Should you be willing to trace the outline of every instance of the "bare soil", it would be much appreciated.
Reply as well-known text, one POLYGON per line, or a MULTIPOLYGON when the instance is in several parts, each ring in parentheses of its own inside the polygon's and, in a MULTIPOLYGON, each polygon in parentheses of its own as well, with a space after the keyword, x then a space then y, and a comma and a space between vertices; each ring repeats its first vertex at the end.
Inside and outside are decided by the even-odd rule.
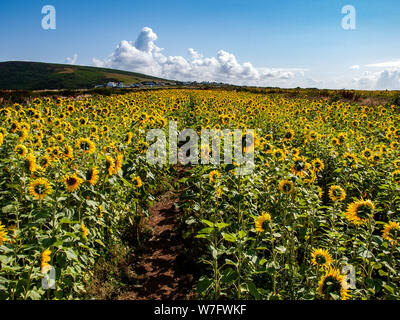
POLYGON ((159 197, 159 199, 150 209, 151 216, 148 222, 149 229, 153 230, 151 238, 145 246, 144 251, 140 256, 134 256, 134 260, 132 268, 137 275, 140 285, 131 287, 117 299, 122 300, 187 300, 194 297, 194 280, 192 262, 188 260, 189 255, 187 250, 191 250, 184 245, 179 228, 178 217, 180 213, 175 205, 179 200, 179 192, 173 191, 169 191, 159 197))

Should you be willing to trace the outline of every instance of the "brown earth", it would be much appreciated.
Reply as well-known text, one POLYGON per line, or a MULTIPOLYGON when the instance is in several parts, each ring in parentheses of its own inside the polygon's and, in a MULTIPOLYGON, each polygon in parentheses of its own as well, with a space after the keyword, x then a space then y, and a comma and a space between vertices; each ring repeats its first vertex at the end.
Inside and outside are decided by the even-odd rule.
POLYGON ((136 287, 132 287, 118 298, 120 300, 184 300, 191 299, 194 295, 194 278, 191 268, 190 261, 187 261, 187 250, 182 239, 177 218, 180 212, 175 206, 179 199, 179 192, 169 191, 160 197, 158 201, 149 209, 151 216, 148 222, 148 226, 153 230, 151 238, 145 246, 144 253, 140 256, 134 257, 135 262, 132 268, 137 275, 140 285, 136 287))

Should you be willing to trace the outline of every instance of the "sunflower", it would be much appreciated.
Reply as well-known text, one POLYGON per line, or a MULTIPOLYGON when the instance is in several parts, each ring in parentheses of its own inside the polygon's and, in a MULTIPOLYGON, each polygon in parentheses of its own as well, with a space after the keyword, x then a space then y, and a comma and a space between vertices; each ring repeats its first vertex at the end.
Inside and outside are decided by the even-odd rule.
POLYGON ((21 143, 25 141, 28 136, 28 130, 24 128, 20 130, 17 132, 18 138, 19 136, 18 143, 21 143))
POLYGON ((95 147, 95 143, 88 138, 79 138, 76 142, 76 148, 81 151, 82 151, 85 153, 93 154, 94 153, 96 149, 95 147))
POLYGON ((344 159, 347 167, 350 167, 354 169, 357 167, 357 159, 356 155, 355 155, 351 153, 347 153, 344 155, 344 159))
POLYGON ((331 255, 327 249, 323 249, 317 248, 319 249, 313 249, 312 254, 311 252, 312 259, 311 264, 315 266, 326 268, 330 266, 332 264, 333 260, 331 255))
POLYGON ((296 175, 300 177, 301 177, 305 176, 307 168, 310 166, 306 161, 307 160, 303 157, 301 156, 299 157, 295 157, 294 159, 294 163, 291 169, 291 172, 296 175))
POLYGON ((322 198, 324 193, 323 189, 319 186, 317 186, 318 197, 321 199, 322 198))
POLYGON ((340 270, 333 268, 329 268, 324 276, 320 279, 318 287, 318 292, 322 298, 328 300, 337 299, 346 300, 350 298, 348 286, 345 275, 340 274, 340 270))
POLYGON ((342 145, 343 143, 344 145, 345 139, 346 137, 344 133, 339 133, 338 138, 337 136, 338 144, 342 145))
POLYGON ((24 145, 18 144, 15 148, 14 150, 19 157, 21 158, 25 158, 28 153, 28 150, 24 145))
POLYGON ((102 218, 103 216, 103 211, 104 213, 102 205, 99 205, 98 208, 98 214, 99 218, 102 218))
POLYGON ((375 211, 375 206, 371 200, 360 200, 349 204, 349 205, 346 212, 345 213, 346 218, 351 222, 356 225, 360 225, 365 223, 370 219, 373 217, 374 209, 375 211))
POLYGON ((81 229, 83 237, 86 239, 87 239, 88 234, 88 230, 86 226, 82 223, 81 225, 81 229))
POLYGON ((317 177, 316 172, 310 168, 307 168, 305 172, 305 177, 304 175, 303 181, 310 184, 316 181, 317 177))
POLYGON ((109 176, 113 175, 115 168, 115 162, 113 158, 107 155, 106 158, 106 169, 107 173, 109 176))
POLYGON ((45 155, 41 157, 39 161, 39 165, 44 168, 48 168, 50 166, 51 162, 51 157, 49 155, 45 155))
POLYGON ((64 159, 72 159, 74 158, 73 153, 73 148, 67 144, 65 144, 63 151, 63 155, 64 159))
POLYGON ((277 149, 274 149, 273 154, 275 158, 279 161, 283 161, 286 157, 286 153, 284 152, 285 151, 279 148, 275 148, 277 149))
POLYGON ((374 153, 371 158, 372 161, 377 163, 378 162, 381 160, 381 154, 377 153, 374 153))
POLYGON ((5 227, 5 226, 1 224, 1 220, 0 222, 0 245, 4 245, 2 244, 7 241, 8 238, 7 237, 8 232, 5 227))
POLYGON ((400 225, 398 222, 390 221, 389 222, 389 223, 384 226, 383 234, 382 235, 384 239, 389 241, 393 244, 395 245, 397 244, 400 237, 400 225))
POLYGON ((30 153, 26 156, 25 160, 25 164, 28 171, 29 170, 31 174, 32 173, 37 169, 36 158, 32 153, 30 153))
POLYGON ((18 122, 13 121, 12 123, 11 121, 10 130, 13 134, 14 133, 20 128, 20 127, 18 122))
POLYGON ((271 217, 269 213, 263 212, 262 213, 262 214, 256 218, 255 225, 257 233, 258 232, 264 232, 266 228, 268 222, 271 221, 271 217))
POLYGON ((49 263, 51 260, 51 255, 52 251, 48 248, 41 254, 41 269, 42 273, 44 273, 46 272, 48 267, 50 266, 49 263))
POLYGON ((334 138, 331 139, 331 145, 334 146, 338 145, 339 143, 338 139, 334 137, 334 138))
POLYGON ((52 188, 47 179, 43 178, 38 178, 30 183, 29 187, 29 191, 31 195, 35 197, 37 200, 41 200, 45 198, 48 195, 52 193, 52 188))
POLYGON ((395 182, 400 184, 400 170, 396 170, 392 173, 392 177, 395 182))
POLYGON ((85 125, 88 123, 88 119, 83 117, 81 117, 78 121, 80 125, 84 126, 85 125))
POLYGON ((309 131, 309 132, 307 136, 308 141, 313 142, 311 141, 315 141, 318 137, 318 134, 314 131, 313 130, 309 131))
POLYGON ((293 192, 294 186, 293 182, 289 180, 283 179, 285 180, 281 180, 279 184, 279 189, 281 193, 286 194, 291 194, 293 192))
POLYGON ((336 202, 340 202, 344 200, 346 198, 346 194, 345 190, 341 187, 337 185, 334 185, 330 187, 329 192, 329 197, 332 201, 336 202))
POLYGON ((294 137, 294 131, 291 129, 287 129, 287 130, 284 135, 283 140, 286 142, 292 141, 294 137))
POLYGON ((212 183, 216 181, 217 181, 217 179, 222 175, 216 170, 214 170, 210 172, 209 175, 209 179, 210 183, 212 183))
POLYGON ((372 150, 371 150, 368 148, 367 148, 363 150, 362 155, 366 160, 370 159, 373 154, 372 150))
POLYGON ((99 176, 99 171, 97 167, 92 167, 94 168, 89 169, 86 174, 86 180, 90 185, 94 185, 98 182, 99 176))
POLYGON ((135 188, 140 188, 143 184, 141 179, 140 176, 137 176, 133 179, 134 185, 135 188))
POLYGON ((121 169, 123 164, 123 156, 124 155, 120 154, 115 158, 114 163, 114 167, 113 174, 117 174, 121 169))
POLYGON ((83 180, 82 179, 78 177, 76 173, 75 173, 71 175, 65 175, 63 178, 64 183, 68 191, 68 192, 72 192, 78 189, 83 182, 83 180))
POLYGON ((255 141, 255 137, 253 133, 246 133, 242 138, 242 148, 244 153, 250 153, 254 151, 255 141))
POLYGON ((63 134, 61 133, 59 134, 57 134, 55 138, 58 142, 61 142, 65 140, 63 139, 65 139, 63 134))
POLYGON ((132 132, 128 132, 125 137, 124 140, 125 143, 129 145, 130 144, 131 144, 133 136, 133 133, 132 132))

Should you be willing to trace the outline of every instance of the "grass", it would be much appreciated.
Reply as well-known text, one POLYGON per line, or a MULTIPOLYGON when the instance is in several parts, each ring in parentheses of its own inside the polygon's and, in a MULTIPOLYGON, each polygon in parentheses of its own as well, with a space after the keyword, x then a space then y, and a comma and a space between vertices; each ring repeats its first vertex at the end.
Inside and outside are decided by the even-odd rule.
POLYGON ((85 89, 92 88, 96 85, 105 84, 110 81, 127 83, 136 83, 144 81, 164 81, 166 80, 138 73, 110 69, 82 66, 33 62, 28 62, 12 61, 10 62, 1 62, 0 65, 0 89, 11 90, 34 90, 57 89, 85 89))

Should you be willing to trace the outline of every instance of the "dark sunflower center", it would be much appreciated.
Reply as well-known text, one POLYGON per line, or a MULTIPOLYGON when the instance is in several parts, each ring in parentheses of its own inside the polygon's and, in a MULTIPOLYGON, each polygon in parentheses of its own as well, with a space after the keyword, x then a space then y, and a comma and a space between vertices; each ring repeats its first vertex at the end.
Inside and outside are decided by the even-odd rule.
POLYGON ((268 221, 266 220, 265 219, 262 223, 262 229, 265 230, 267 229, 268 225, 268 221))
POLYGON ((72 186, 76 184, 77 183, 77 179, 73 177, 70 177, 66 180, 67 184, 67 185, 72 186))
POLYGON ((370 216, 372 212, 372 208, 370 206, 363 204, 357 208, 356 215, 361 219, 368 219, 370 216))
POLYGON ((340 189, 336 188, 334 190, 333 188, 333 193, 334 197, 340 197, 342 195, 342 191, 340 189))
POLYGON ((322 291, 324 295, 329 296, 330 293, 332 293, 340 296, 341 285, 339 281, 335 278, 331 276, 328 276, 325 280, 323 286, 322 291))
POLYGON ((82 141, 84 142, 81 142, 80 146, 82 150, 89 150, 90 146, 88 142, 86 141, 82 141))
POLYGON ((42 184, 38 184, 34 187, 34 191, 38 194, 41 195, 45 193, 46 189, 46 186, 42 184))
POLYGON ((92 180, 94 175, 94 174, 93 170, 89 170, 88 172, 87 170, 86 176, 86 180, 92 180))
POLYGON ((326 260, 324 256, 322 255, 317 255, 316 258, 316 262, 321 265, 326 263, 326 260))
POLYGON ((295 167, 294 165, 296 171, 300 171, 304 170, 305 166, 305 163, 302 161, 296 161, 295 163, 295 167))
POLYGON ((282 188, 284 192, 290 192, 291 190, 291 184, 289 183, 284 183, 282 188))

